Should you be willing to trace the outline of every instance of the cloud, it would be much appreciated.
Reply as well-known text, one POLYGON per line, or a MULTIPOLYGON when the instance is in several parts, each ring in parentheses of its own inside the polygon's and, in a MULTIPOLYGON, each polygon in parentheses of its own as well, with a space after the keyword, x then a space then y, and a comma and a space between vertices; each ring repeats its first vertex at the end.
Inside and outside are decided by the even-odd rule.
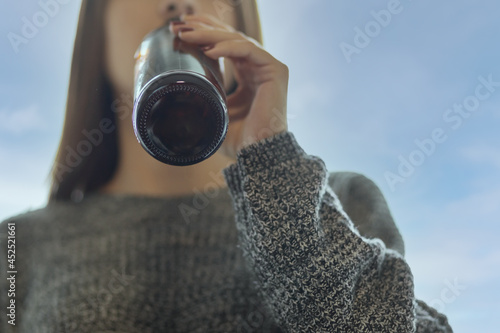
POLYGON ((500 169, 500 149, 495 148, 493 146, 479 145, 476 146, 470 146, 462 149, 461 153, 462 157, 466 158, 466 159, 475 164, 490 164, 500 169))
POLYGON ((457 278, 468 285, 480 286, 492 283, 500 278, 500 249, 495 249, 495 239, 488 230, 474 230, 472 227, 467 229, 448 230, 448 234, 441 231, 427 232, 425 242, 421 237, 417 238, 407 237, 408 253, 407 258, 411 265, 413 271, 422 287, 439 286, 440 281, 457 278), (432 264, 428 261, 432 259, 432 264))
POLYGON ((288 115, 290 119, 294 119, 299 114, 303 114, 313 106, 316 107, 323 107, 323 111, 335 96, 334 89, 330 86, 324 82, 316 82, 303 77, 298 77, 295 84, 291 85, 288 105, 288 115))
POLYGON ((492 224, 498 225, 500 214, 500 208, 499 204, 500 192, 499 188, 493 188, 481 192, 473 193, 461 200, 451 203, 445 207, 445 211, 457 218, 464 219, 464 222, 476 221, 480 220, 487 221, 492 224))
MULTIPOLYGON (((416 278, 419 293, 423 299, 431 300, 439 295, 444 281, 451 281, 456 278, 473 292, 477 292, 493 288, 500 277, 500 248, 498 244, 497 236, 500 231, 500 207, 497 202, 500 197, 499 182, 486 175, 474 178, 469 176, 468 182, 473 188, 470 192, 444 203, 429 202, 420 211, 413 227, 404 234, 408 260, 416 278), (417 225, 418 221, 425 222, 433 221, 421 228, 417 225)), ((470 161, 496 161, 496 155, 494 150, 488 149, 482 151, 471 149, 470 161)))
POLYGON ((10 133, 19 134, 31 131, 45 130, 46 124, 43 118, 40 114, 39 109, 37 105, 32 105, 23 109, 11 110, 0 110, 0 129, 6 131, 10 133))
POLYGON ((2 162, 0 165, 0 222, 11 216, 16 215, 29 209, 41 207, 45 204, 48 193, 49 182, 48 177, 54 152, 49 149, 40 148, 33 152, 27 153, 25 150, 13 148, 9 145, 0 143, 0 155, 2 162))
POLYGON ((456 331, 471 332, 475 330, 465 329, 475 323, 485 314, 485 318, 481 322, 481 332, 495 332, 483 329, 489 326, 488 318, 495 313, 494 307, 498 307, 497 297, 491 291, 496 290, 500 274, 500 251, 493 249, 486 251, 477 250, 484 247, 485 243, 496 242, 495 238, 487 236, 487 231, 477 233, 470 229, 471 233, 463 232, 462 240, 453 239, 457 236, 456 232, 441 236, 437 247, 427 248, 427 243, 420 238, 418 242, 420 246, 412 251, 413 255, 408 259, 415 278, 415 296, 433 306, 438 307, 440 311, 447 315, 452 326, 456 331), (471 304, 475 305, 471 311, 471 304))

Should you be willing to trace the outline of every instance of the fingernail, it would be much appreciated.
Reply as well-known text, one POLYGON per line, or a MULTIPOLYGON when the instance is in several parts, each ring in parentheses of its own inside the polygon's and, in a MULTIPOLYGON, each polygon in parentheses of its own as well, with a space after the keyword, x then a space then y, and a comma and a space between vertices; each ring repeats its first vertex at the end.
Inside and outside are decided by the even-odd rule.
POLYGON ((180 29, 179 27, 178 33, 180 34, 184 32, 187 32, 194 31, 194 28, 188 27, 181 27, 180 29))
POLYGON ((185 24, 185 22, 183 21, 170 21, 169 29, 172 34, 174 31, 174 27, 185 24))
POLYGON ((214 48, 214 45, 205 45, 207 46, 203 46, 202 45, 201 50, 205 52, 210 50, 214 48))
POLYGON ((186 24, 186 22, 182 21, 171 21, 170 24, 174 26, 186 24))

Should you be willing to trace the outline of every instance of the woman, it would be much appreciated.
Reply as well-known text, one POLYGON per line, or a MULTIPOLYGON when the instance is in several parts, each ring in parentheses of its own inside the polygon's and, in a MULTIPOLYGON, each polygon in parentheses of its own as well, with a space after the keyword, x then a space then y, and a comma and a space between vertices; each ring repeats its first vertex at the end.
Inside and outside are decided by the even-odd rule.
MULTIPOLYGON (((255 1, 198 0, 194 1, 83 0, 75 46, 64 131, 54 166, 51 198, 46 208, 7 220, 1 226, 2 236, 14 225, 17 239, 15 287, 15 296, 11 296, 12 282, 2 275, 1 304, 5 310, 15 300, 14 316, 0 316, 1 332, 452 332, 445 317, 415 298, 411 272, 403 257, 403 244, 385 202, 375 185, 362 176, 344 173, 328 175, 322 160, 305 154, 287 129, 286 116, 288 69, 260 46, 261 39, 255 1), (169 27, 182 40, 199 45, 208 57, 225 59, 225 84, 230 114, 244 115, 231 123, 228 135, 220 151, 205 162, 189 167, 170 167, 155 161, 138 145, 133 133, 130 118, 133 84, 134 52, 144 35, 180 14, 182 21, 169 27)), ((2 240, 2 267, 6 267, 6 236, 2 240)))

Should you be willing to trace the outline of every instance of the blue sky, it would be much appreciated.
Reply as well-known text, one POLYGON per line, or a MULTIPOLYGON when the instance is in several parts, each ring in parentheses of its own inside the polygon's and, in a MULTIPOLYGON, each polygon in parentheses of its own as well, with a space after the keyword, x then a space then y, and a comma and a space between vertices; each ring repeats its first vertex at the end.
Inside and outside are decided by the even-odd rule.
MULTIPOLYGON (((330 170, 348 170, 362 173, 373 179, 384 192, 405 240, 408 260, 415 276, 416 296, 445 311, 456 332, 498 332, 500 304, 497 286, 500 276, 500 248, 497 239, 500 229, 500 87, 488 87, 483 81, 500 82, 500 45, 498 41, 500 4, 494 0, 456 1, 404 0, 399 1, 262 0, 260 4, 266 49, 290 67, 289 102, 289 126, 307 152, 323 157, 330 170), (471 111, 454 112, 454 106, 466 103, 471 111), (348 58, 342 50, 348 43, 354 52, 348 58), (411 166, 409 170, 403 170, 402 159, 411 166), (388 172, 392 173, 393 182, 386 181, 388 172), (480 85, 481 100, 475 97, 480 85), (391 13, 390 19, 382 13, 391 13)), ((48 188, 47 177, 61 131, 69 66, 79 1, 71 0, 15 53, 7 37, 11 31, 20 35, 24 17, 30 18, 41 10, 37 0, 2 2, 0 14, 0 200, 0 219, 44 204, 48 188)))

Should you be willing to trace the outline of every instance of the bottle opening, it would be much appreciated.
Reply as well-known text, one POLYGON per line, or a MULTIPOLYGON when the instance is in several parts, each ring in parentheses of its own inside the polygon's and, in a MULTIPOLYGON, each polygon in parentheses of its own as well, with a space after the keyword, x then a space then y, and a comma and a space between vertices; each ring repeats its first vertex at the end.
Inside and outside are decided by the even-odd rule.
POLYGON ((143 91, 134 108, 134 130, 140 143, 151 156, 164 163, 181 166, 190 165, 201 162, 215 153, 223 142, 227 131, 228 121, 227 109, 223 97, 218 90, 207 79, 192 73, 167 73, 156 78, 143 91))
POLYGON ((201 153, 208 148, 217 138, 217 125, 216 114, 207 101, 195 91, 173 91, 159 99, 153 106, 151 110, 151 124, 149 127, 150 134, 156 144, 164 149, 167 154, 173 156, 193 156, 201 153))

